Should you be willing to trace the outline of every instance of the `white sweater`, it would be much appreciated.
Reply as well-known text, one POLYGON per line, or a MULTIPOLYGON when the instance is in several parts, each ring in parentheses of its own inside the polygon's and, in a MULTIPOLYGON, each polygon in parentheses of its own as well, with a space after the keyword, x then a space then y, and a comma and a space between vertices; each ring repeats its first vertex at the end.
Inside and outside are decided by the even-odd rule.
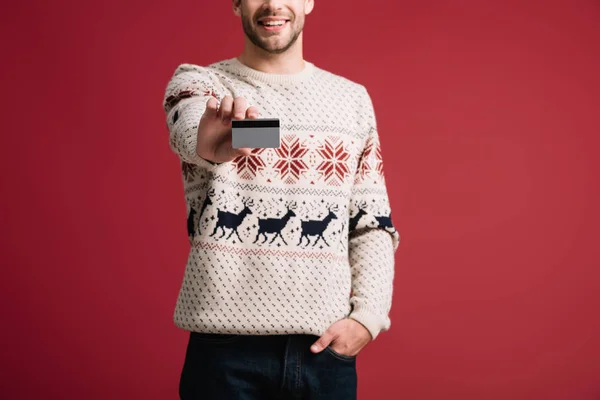
POLYGON ((394 275, 394 255, 401 239, 393 225, 383 169, 381 148, 371 99, 365 87, 306 62, 303 72, 283 75, 265 73, 250 68, 233 58, 202 67, 190 64, 179 64, 167 85, 163 101, 171 147, 180 159, 188 214, 189 256, 174 312, 175 326, 189 331, 262 335, 301 333, 320 335, 336 320, 348 317, 361 322, 375 339, 380 332, 389 329, 394 275), (195 152, 198 123, 210 96, 222 99, 226 94, 245 97, 248 103, 257 107, 261 118, 280 118, 281 148, 254 149, 252 155, 217 165, 201 158, 195 152))

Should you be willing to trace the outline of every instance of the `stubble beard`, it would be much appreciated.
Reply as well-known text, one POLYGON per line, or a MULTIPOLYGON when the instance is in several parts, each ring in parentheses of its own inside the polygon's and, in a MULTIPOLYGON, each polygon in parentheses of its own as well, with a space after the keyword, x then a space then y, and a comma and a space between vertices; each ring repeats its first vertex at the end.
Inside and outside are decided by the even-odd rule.
POLYGON ((259 48, 271 54, 280 54, 285 52, 295 43, 302 31, 304 21, 299 19, 289 20, 289 24, 295 23, 290 27, 292 30, 292 34, 288 41, 282 46, 277 47, 269 43, 271 41, 267 38, 262 38, 256 31, 260 29, 257 25, 254 29, 251 23, 251 18, 243 14, 242 15, 242 21, 244 33, 253 44, 259 48))

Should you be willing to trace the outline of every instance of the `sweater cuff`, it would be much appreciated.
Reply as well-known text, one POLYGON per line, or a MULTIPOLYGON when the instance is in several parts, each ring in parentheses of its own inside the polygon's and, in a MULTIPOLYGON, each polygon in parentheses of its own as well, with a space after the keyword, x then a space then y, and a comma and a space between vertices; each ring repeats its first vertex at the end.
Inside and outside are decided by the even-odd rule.
POLYGON ((199 96, 183 100, 170 110, 167 116, 167 122, 170 133, 170 145, 173 151, 180 156, 182 161, 194 164, 210 171, 214 170, 223 163, 217 163, 206 159, 198 155, 196 151, 198 131, 198 124, 206 108, 206 103, 212 96, 199 96))
POLYGON ((360 305, 362 306, 355 306, 354 310, 350 313, 348 317, 353 319, 359 322, 368 330, 372 337, 372 340, 375 340, 379 333, 389 328, 389 319, 387 323, 385 318, 378 315, 372 310, 367 307, 360 305))
POLYGON ((206 159, 198 155, 196 151, 196 140, 194 140, 193 143, 189 144, 192 149, 193 149, 192 153, 190 157, 193 163, 198 165, 210 171, 213 171, 219 166, 224 163, 217 163, 206 159))
POLYGON ((184 142, 184 148, 189 150, 187 156, 191 162, 204 168, 211 171, 213 170, 223 163, 217 163, 204 158, 198 155, 196 150, 197 142, 197 134, 185 136, 184 142))

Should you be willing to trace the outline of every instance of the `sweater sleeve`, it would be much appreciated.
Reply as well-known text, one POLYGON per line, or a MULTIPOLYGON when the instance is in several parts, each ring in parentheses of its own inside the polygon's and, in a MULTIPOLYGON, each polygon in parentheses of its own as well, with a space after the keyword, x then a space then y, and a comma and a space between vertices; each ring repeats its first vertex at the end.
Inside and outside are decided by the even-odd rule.
POLYGON ((355 319, 368 329, 374 340, 380 332, 389 330, 391 323, 389 316, 392 301, 395 255, 401 238, 392 221, 390 204, 386 186, 386 177, 384 173, 381 146, 372 101, 366 89, 363 87, 361 124, 366 133, 363 149, 359 158, 350 203, 349 230, 349 243, 348 248, 352 277, 352 291, 350 301, 352 308, 349 318, 355 319))
POLYGON ((181 64, 176 69, 167 85, 163 99, 163 108, 166 114, 166 123, 169 133, 169 141, 171 150, 180 157, 182 162, 198 165, 210 170, 219 164, 200 157, 196 151, 198 125, 205 110, 207 101, 213 96, 218 100, 224 96, 224 87, 218 81, 214 75, 205 68, 190 64, 181 64))

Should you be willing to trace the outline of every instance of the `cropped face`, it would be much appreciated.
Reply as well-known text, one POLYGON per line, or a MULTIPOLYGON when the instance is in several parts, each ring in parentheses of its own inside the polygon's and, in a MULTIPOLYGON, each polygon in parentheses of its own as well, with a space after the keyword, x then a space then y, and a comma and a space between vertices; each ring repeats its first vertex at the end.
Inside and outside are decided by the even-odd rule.
POLYGON ((245 34, 253 44, 269 53, 278 54, 285 52, 294 44, 302 32, 306 16, 311 12, 314 4, 312 0, 233 0, 234 13, 241 18, 245 34))

